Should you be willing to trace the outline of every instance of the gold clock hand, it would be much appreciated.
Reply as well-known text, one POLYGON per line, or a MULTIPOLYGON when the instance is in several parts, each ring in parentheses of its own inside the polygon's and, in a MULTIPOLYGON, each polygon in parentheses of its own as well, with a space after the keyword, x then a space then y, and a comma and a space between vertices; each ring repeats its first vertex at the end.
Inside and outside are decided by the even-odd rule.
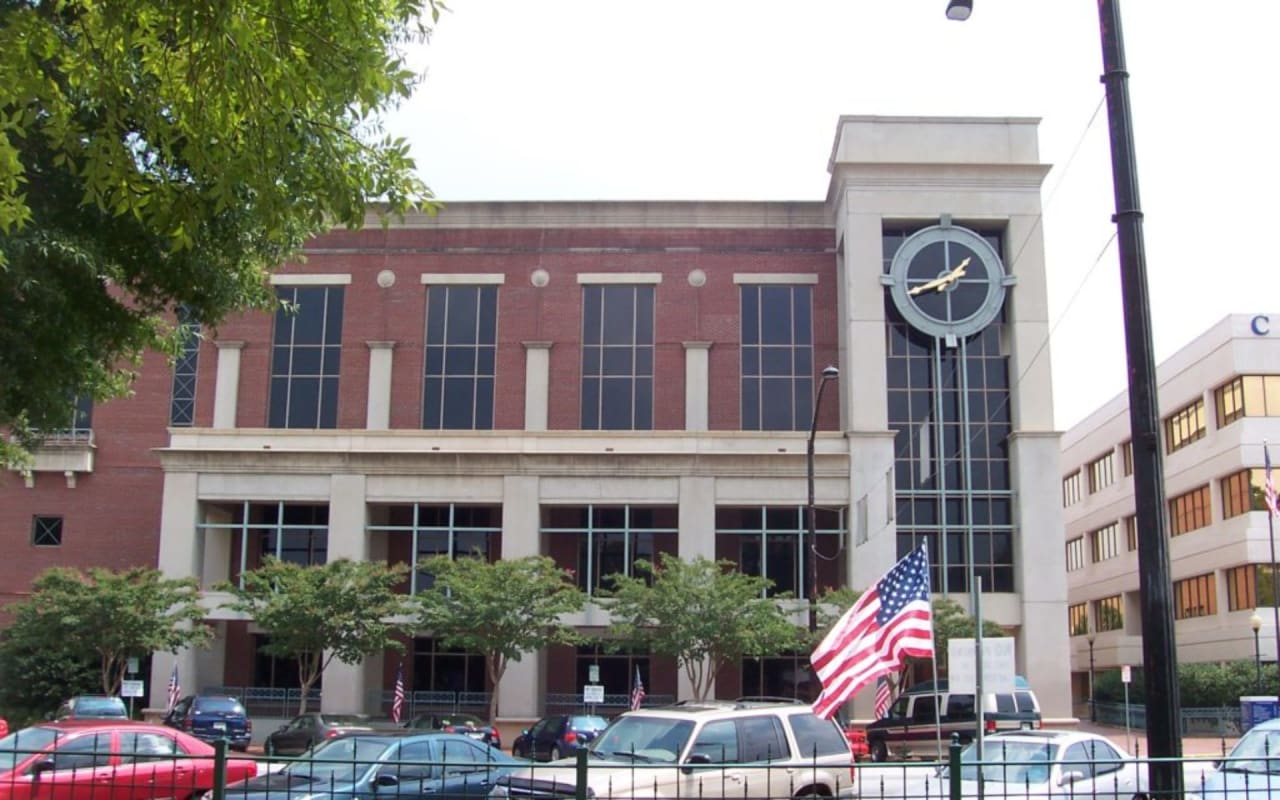
POLYGON ((929 290, 941 291, 949 285, 965 275, 967 270, 967 265, 971 262, 971 257, 967 257, 956 266, 956 267, 940 276, 908 290, 908 295, 915 296, 929 290))

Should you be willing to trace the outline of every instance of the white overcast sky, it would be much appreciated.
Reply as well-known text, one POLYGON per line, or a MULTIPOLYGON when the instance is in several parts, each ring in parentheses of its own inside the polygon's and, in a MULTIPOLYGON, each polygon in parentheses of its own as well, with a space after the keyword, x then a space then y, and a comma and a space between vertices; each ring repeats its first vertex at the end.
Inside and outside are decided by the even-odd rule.
MULTIPOLYGON (((1111 177, 1096 4, 1087 0, 977 0, 969 22, 946 21, 944 0, 691 0, 663 3, 611 0, 451 0, 428 43, 413 50, 413 66, 425 73, 416 94, 387 121, 390 132, 410 138, 422 176, 441 200, 824 200, 828 182, 826 167, 839 115, 955 115, 1039 117, 1041 160, 1054 166, 1043 193, 1056 423, 1063 430, 1126 389, 1117 250, 1113 241, 1111 177)), ((1268 234, 1279 228, 1280 148, 1275 82, 1280 76, 1280 4, 1270 0, 1121 0, 1135 126, 1156 358, 1161 361, 1227 314, 1275 311, 1280 265, 1268 234)))

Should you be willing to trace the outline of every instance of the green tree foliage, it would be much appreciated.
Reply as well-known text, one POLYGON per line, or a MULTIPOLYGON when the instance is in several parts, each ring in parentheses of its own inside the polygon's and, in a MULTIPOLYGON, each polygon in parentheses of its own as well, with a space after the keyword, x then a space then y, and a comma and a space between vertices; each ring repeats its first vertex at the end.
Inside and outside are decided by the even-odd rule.
POLYGON ((611 636, 621 644, 648 648, 653 653, 674 657, 684 670, 698 700, 705 699, 717 670, 744 657, 759 657, 792 651, 808 642, 808 631, 795 626, 781 610, 776 599, 764 596, 773 581, 741 573, 728 561, 714 561, 701 557, 688 561, 666 554, 658 566, 643 560, 635 562, 635 576, 613 575, 615 590, 600 602, 612 612, 611 636))
MULTIPOLYGON (((956 601, 945 597, 936 597, 932 602, 935 650, 940 671, 945 671, 949 643, 951 639, 976 638, 977 632, 976 620, 956 601)), ((983 638, 1003 638, 1008 636, 1007 631, 997 623, 989 620, 983 620, 983 638)))
POLYGON ((226 583, 218 587, 233 596, 223 607, 249 615, 269 639, 262 649, 268 655, 297 661, 302 698, 299 713, 307 711, 307 695, 334 658, 350 665, 387 650, 401 651, 404 647, 397 638, 411 632, 412 626, 405 619, 408 598, 394 590, 408 573, 407 565, 339 559, 320 565, 301 565, 267 557, 260 568, 243 573, 241 584, 226 583))
MULTIPOLYGON (((88 395, 100 400, 126 393, 140 355, 150 349, 175 352, 179 338, 170 322, 178 306, 209 328, 236 310, 269 307, 275 300, 266 283, 267 270, 296 256, 304 239, 334 225, 360 226, 370 202, 393 214, 420 203, 431 210, 430 193, 416 176, 406 141, 386 136, 379 117, 410 94, 417 77, 404 65, 404 46, 425 36, 443 7, 441 0, 201 0, 173 3, 160 0, 0 0, 0 428, 8 427, 26 448, 35 442, 33 431, 65 428, 71 397, 88 395)), ((0 461, 19 461, 25 452, 0 439, 0 461)))
POLYGON ((552 643, 576 643, 580 638, 572 626, 561 621, 562 616, 582 610, 586 600, 568 572, 557 567, 552 559, 541 555, 489 563, 481 559, 438 556, 422 560, 418 566, 435 577, 432 587, 417 593, 420 627, 438 637, 446 645, 484 656, 488 681, 493 688, 488 718, 497 719, 500 682, 509 663, 552 643))
POLYGON ((7 708, 47 711, 65 697, 78 692, 118 693, 130 657, 144 657, 156 651, 176 652, 183 648, 203 645, 211 634, 200 622, 206 616, 199 602, 198 585, 194 579, 166 579, 158 570, 136 567, 117 572, 96 568, 83 572, 68 567, 50 568, 33 581, 31 598, 7 607, 14 619, 0 644, 7 708))
MULTIPOLYGON (((1178 665, 1177 670, 1180 704, 1184 708, 1239 708, 1239 697, 1258 695, 1276 695, 1280 682, 1280 676, 1274 663, 1263 664, 1261 672, 1262 692, 1258 691, 1257 665, 1252 658, 1220 663, 1187 663, 1178 665)), ((1125 701, 1125 690, 1120 669, 1107 669, 1095 671, 1094 691, 1096 702, 1120 704, 1125 701)), ((1129 686, 1129 703, 1139 705, 1145 703, 1145 687, 1143 669, 1135 666, 1131 671, 1132 680, 1129 686)))

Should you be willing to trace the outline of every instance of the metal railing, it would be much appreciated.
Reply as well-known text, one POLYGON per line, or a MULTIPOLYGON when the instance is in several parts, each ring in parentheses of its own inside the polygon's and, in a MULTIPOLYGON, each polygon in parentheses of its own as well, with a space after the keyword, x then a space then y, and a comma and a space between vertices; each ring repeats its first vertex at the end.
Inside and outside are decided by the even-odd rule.
MULTIPOLYGON (((1241 714, 1239 707, 1229 708, 1181 708, 1180 726, 1182 736, 1201 737, 1211 737, 1215 736, 1236 737, 1242 733, 1241 714)), ((1139 730, 1146 730, 1146 719, 1145 706, 1140 703, 1121 704, 1100 702, 1095 704, 1096 721, 1102 724, 1139 730)))

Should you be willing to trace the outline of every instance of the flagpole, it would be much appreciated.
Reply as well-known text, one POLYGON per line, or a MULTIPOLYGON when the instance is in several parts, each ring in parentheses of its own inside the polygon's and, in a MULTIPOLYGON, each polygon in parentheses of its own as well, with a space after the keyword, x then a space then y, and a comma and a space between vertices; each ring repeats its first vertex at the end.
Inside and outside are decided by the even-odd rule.
MULTIPOLYGON (((935 630, 931 614, 929 629, 931 657, 931 663, 933 675, 933 686, 936 697, 941 697, 939 681, 935 630)), ((937 708, 935 700, 935 730, 937 749, 937 759, 940 764, 943 759, 941 723, 941 709, 937 708)), ((927 540, 923 545, 927 557, 927 540)), ((932 597, 930 597, 930 606, 932 611, 932 597)), ((942 547, 945 551, 945 542, 942 547)))
POLYGON ((1268 444, 1264 439, 1264 462, 1266 469, 1266 482, 1268 498, 1267 509, 1272 587, 1271 603, 1273 611, 1273 627, 1276 643, 1277 670, 1280 674, 1280 577, 1277 573, 1274 522, 1275 510, 1275 489, 1272 480, 1268 444))

